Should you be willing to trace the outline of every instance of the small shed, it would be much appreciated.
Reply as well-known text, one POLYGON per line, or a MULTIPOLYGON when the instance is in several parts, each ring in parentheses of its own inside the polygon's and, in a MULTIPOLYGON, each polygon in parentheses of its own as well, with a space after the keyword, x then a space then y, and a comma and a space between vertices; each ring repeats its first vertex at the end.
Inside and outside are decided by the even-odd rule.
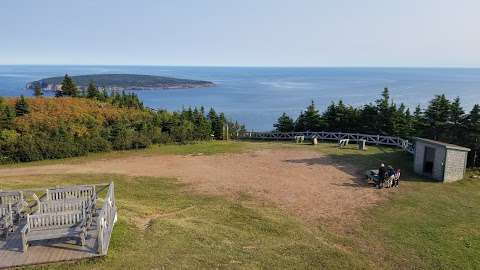
POLYGON ((467 160, 467 156, 470 149, 460 146, 422 138, 415 138, 414 171, 419 174, 444 182, 451 182, 463 179, 466 168, 467 160))

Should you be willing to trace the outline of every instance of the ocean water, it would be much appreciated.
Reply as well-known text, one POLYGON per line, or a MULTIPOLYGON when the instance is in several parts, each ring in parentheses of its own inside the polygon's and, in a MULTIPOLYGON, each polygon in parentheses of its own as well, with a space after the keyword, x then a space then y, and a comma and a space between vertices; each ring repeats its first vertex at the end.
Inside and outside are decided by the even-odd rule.
POLYGON ((475 103, 480 103, 480 69, 408 68, 286 68, 240 67, 192 67, 150 66, 0 66, 0 96, 32 95, 32 91, 25 89, 25 83, 50 76, 93 74, 104 73, 123 73, 146 74, 213 81, 218 86, 210 88, 136 91, 146 106, 153 108, 162 108, 170 110, 178 110, 183 107, 196 106, 213 107, 218 111, 223 111, 230 118, 245 124, 248 130, 271 130, 274 122, 283 111, 294 117, 313 100, 321 111, 332 102, 342 99, 345 103, 357 106, 374 101, 379 95, 384 87, 388 87, 395 102, 403 102, 412 108, 419 104, 424 107, 434 95, 443 93, 452 98, 459 96, 465 109, 469 111, 475 103))

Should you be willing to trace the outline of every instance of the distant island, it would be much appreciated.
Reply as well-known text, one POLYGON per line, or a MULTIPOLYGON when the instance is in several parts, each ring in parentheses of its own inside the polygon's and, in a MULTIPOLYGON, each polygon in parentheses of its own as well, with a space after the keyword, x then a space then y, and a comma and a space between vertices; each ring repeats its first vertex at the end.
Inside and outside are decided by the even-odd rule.
MULTIPOLYGON (((149 75, 125 74, 95 74, 89 75, 71 76, 81 90, 87 89, 89 83, 93 81, 99 86, 111 91, 136 90, 147 90, 170 89, 179 89, 192 88, 211 87, 216 85, 213 82, 197 80, 182 79, 169 77, 149 75)), ((33 89, 38 84, 44 91, 54 91, 60 89, 64 76, 56 77, 47 78, 27 83, 26 88, 29 89, 33 89)))

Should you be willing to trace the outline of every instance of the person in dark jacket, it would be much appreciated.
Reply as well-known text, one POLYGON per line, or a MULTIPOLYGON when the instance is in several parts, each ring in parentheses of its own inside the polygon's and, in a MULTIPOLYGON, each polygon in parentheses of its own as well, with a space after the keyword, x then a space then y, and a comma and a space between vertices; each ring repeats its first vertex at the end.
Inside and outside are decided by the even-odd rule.
POLYGON ((384 187, 383 186, 387 173, 387 170, 384 163, 383 162, 380 166, 378 174, 378 179, 379 181, 377 187, 378 188, 380 189, 384 187))

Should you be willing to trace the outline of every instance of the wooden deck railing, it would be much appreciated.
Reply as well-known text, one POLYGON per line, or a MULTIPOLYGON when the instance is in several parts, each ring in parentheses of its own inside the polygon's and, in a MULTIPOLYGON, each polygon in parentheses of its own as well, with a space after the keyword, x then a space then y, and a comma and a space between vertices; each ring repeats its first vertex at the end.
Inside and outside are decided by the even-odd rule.
POLYGON ((107 253, 111 235, 113 230, 114 225, 117 219, 117 211, 114 193, 114 184, 115 183, 111 182, 108 188, 107 194, 104 201, 102 208, 99 212, 98 217, 97 223, 98 229, 98 253, 102 255, 106 255, 107 253))
POLYGON ((311 139, 316 138, 320 140, 333 140, 338 141, 344 139, 348 139, 351 141, 358 141, 365 140, 367 144, 382 145, 392 146, 401 148, 410 153, 414 154, 414 144, 405 139, 398 137, 365 134, 336 132, 289 132, 285 133, 279 132, 246 132, 238 134, 238 139, 249 139, 256 140, 254 139, 269 140, 295 140, 297 136, 302 136, 306 139, 311 139))

